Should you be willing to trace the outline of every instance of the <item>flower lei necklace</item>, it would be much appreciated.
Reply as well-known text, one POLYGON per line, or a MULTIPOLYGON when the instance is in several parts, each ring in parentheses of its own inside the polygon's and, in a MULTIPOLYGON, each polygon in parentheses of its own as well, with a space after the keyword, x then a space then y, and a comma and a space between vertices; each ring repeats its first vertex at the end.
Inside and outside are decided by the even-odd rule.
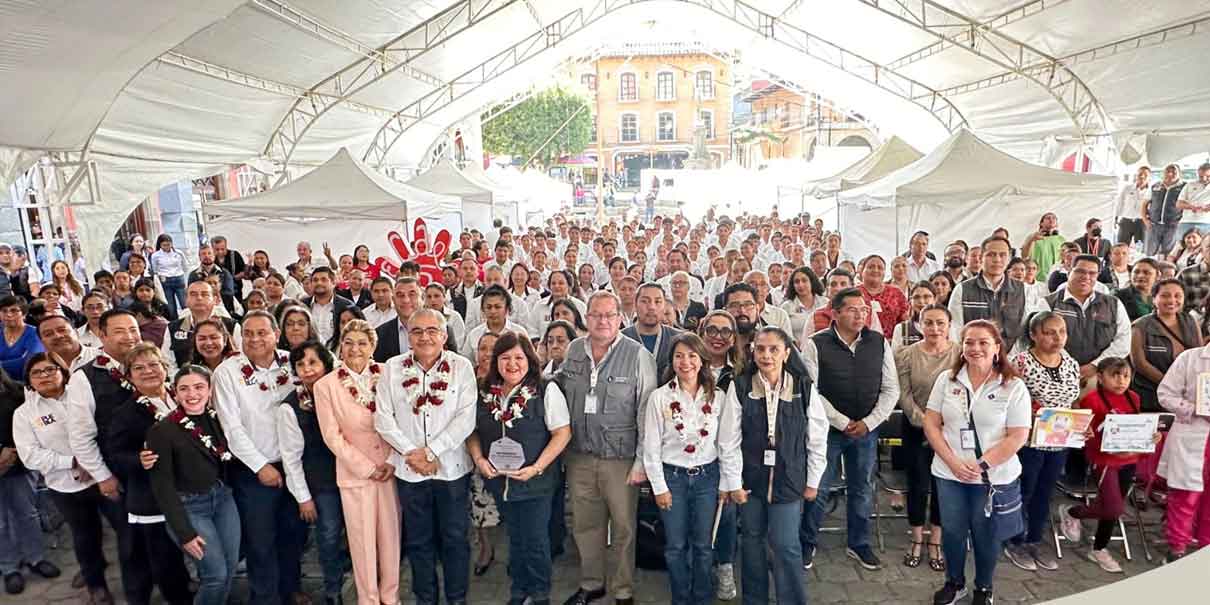
POLYGON ((500 403, 506 399, 502 385, 493 385, 485 398, 492 416, 497 421, 502 422, 506 428, 513 428, 514 422, 523 418, 523 414, 527 407, 527 403, 536 393, 527 385, 520 388, 513 397, 509 398, 505 404, 500 403))
POLYGON ((439 358, 435 368, 434 380, 429 384, 429 391, 425 393, 419 393, 424 372, 415 361, 413 353, 408 352, 401 362, 402 372, 404 379, 402 383, 405 399, 413 401, 412 411, 415 415, 419 415, 425 406, 437 407, 443 404, 445 400, 440 396, 448 389, 451 376, 451 365, 443 352, 439 358))
POLYGON ((359 382, 354 379, 353 372, 342 363, 338 364, 336 372, 341 384, 356 402, 372 412, 376 411, 375 395, 378 381, 381 375, 381 365, 375 362, 369 362, 368 369, 370 373, 369 392, 367 393, 362 389, 359 382))
POLYGON ((120 363, 114 359, 104 354, 100 354, 94 359, 94 364, 99 367, 106 370, 111 378, 123 388, 130 391, 135 391, 134 387, 127 379, 120 363))
MULTIPOLYGON (((167 415, 167 420, 180 426, 188 433, 221 461, 226 462, 232 460, 232 454, 224 447, 216 441, 212 435, 208 434, 187 415, 183 407, 179 406, 167 415)), ((217 411, 212 407, 208 407, 206 413, 217 422, 217 411)))
MULTIPOLYGON (((286 385, 290 380, 291 371, 288 363, 289 359, 284 353, 274 356, 278 366, 274 380, 276 386, 280 387, 286 385)), ((243 377, 244 385, 249 386, 259 383, 255 379, 255 373, 256 371, 251 362, 246 356, 242 356, 243 361, 241 365, 241 373, 243 377)), ((271 388, 268 383, 261 381, 258 386, 261 391, 267 391, 271 388)))
POLYGON ((296 387, 296 393, 300 409, 310 412, 314 409, 314 398, 310 390, 301 384, 296 387))
POLYGON ((713 409, 711 403, 704 400, 701 407, 702 416, 700 425, 696 431, 687 432, 681 404, 677 396, 681 392, 675 378, 669 384, 674 396, 669 406, 672 413, 671 417, 681 442, 686 444, 683 450, 689 454, 693 454, 701 442, 710 435, 716 421, 713 416, 713 409), (690 443, 690 433, 696 433, 697 438, 690 443))
MULTIPOLYGON (((155 404, 152 397, 147 395, 140 395, 136 401, 142 406, 154 417, 157 422, 164 419, 168 414, 162 411, 155 404)), ((174 394, 170 385, 165 384, 165 397, 163 401, 167 403, 171 401, 174 394)))

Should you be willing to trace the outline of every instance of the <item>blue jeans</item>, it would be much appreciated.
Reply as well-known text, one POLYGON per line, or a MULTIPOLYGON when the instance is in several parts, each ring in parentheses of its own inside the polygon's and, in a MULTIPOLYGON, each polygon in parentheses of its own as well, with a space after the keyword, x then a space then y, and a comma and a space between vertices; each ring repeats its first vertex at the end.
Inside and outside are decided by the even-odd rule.
POLYGON ((436 566, 438 556, 436 544, 440 544, 446 603, 466 601, 469 584, 470 550, 468 535, 470 520, 469 474, 453 481, 427 480, 416 483, 398 480, 397 484, 406 522, 406 554, 411 566, 413 591, 418 605, 436 605, 439 595, 436 566))
MULTIPOLYGON (((194 605, 226 605, 239 557, 241 537, 240 518, 230 487, 217 483, 208 493, 193 495, 181 494, 182 504, 195 531, 205 541, 204 556, 197 564, 199 586, 194 598, 194 605)), ((179 545, 180 540, 166 523, 169 533, 179 545)))
POLYGON ((325 597, 338 597, 341 593, 345 575, 345 541, 343 535, 345 524, 339 488, 313 490, 311 494, 317 510, 317 520, 315 526, 319 560, 322 571, 325 597))
POLYGON ((729 501, 724 504, 720 517, 718 530, 714 545, 714 561, 716 565, 734 564, 738 543, 738 528, 739 506, 729 501))
POLYGON ((870 519, 873 507, 872 479, 877 459, 878 429, 871 431, 862 437, 854 439, 831 427, 828 432, 827 453, 827 465, 822 477, 817 498, 804 507, 802 526, 798 535, 804 551, 817 545, 819 529, 831 496, 828 489, 836 481, 840 459, 843 454, 846 473, 847 546, 856 549, 868 547, 870 519))
POLYGON ((752 494, 741 508, 743 533, 742 548, 742 604, 747 605, 765 605, 769 602, 767 546, 771 547, 774 559, 772 569, 777 604, 782 605, 806 605, 807 599, 801 547, 796 537, 802 516, 802 500, 779 504, 768 504, 762 495, 752 494))
POLYGON ((1012 544, 1026 543, 1035 544, 1041 542, 1042 534, 1050 519, 1050 506, 1054 489, 1065 468, 1068 453, 1066 449, 1058 451, 1045 451, 1026 446, 1020 449, 1017 454, 1022 467, 1021 482, 1023 510, 1026 521, 1026 533, 1011 539, 1012 544))
POLYGON ((509 544, 509 559, 508 572, 511 582, 510 595, 512 599, 524 600, 527 596, 534 601, 549 599, 551 590, 552 567, 548 527, 552 508, 552 498, 544 496, 518 501, 498 501, 497 506, 507 529, 509 544))
POLYGON ((714 462, 702 468, 698 474, 690 475, 688 469, 665 464, 663 469, 668 489, 672 497, 672 508, 660 512, 664 524, 666 545, 664 550, 673 605, 713 602, 712 562, 714 557, 711 541, 714 515, 718 502, 719 464, 714 462))
POLYGON ((980 484, 968 484, 937 477, 937 496, 940 507, 943 535, 942 547, 946 564, 946 580, 965 587, 965 566, 968 535, 973 546, 975 561, 975 587, 989 589, 993 586, 994 571, 1000 554, 1001 546, 995 539, 995 534, 992 520, 984 512, 987 496, 987 486, 980 484))
POLYGON ((300 519, 297 503, 285 488, 273 488, 262 485, 253 473, 240 464, 232 470, 234 495, 242 523, 249 583, 252 603, 259 605, 278 605, 289 600, 292 594, 300 591, 300 561, 307 534, 307 525, 300 519))
POLYGON ((0 574, 18 572, 22 563, 34 564, 45 559, 44 543, 34 489, 30 481, 30 473, 23 471, 11 471, 0 479, 0 574))
POLYGON ((1177 236, 1178 224, 1164 224, 1154 223, 1147 230, 1145 237, 1145 254, 1148 256, 1154 256, 1162 253, 1165 254, 1172 250, 1177 240, 1177 236))
POLYGON ((162 278, 161 283, 165 296, 169 314, 170 321, 175 321, 178 317, 178 309, 186 309, 186 288, 187 286, 185 276, 177 276, 162 278))

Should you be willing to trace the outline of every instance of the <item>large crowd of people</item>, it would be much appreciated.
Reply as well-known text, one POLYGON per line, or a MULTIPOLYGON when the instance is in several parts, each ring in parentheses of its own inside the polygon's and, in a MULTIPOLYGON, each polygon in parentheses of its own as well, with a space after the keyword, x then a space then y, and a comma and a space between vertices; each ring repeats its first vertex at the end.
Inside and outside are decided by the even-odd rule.
POLYGON ((102 518, 117 535, 122 594, 131 605, 148 605, 156 588, 167 603, 226 604, 242 558, 253 604, 307 605, 299 564, 313 530, 326 604, 340 603, 349 558, 359 604, 398 604, 402 560, 408 565, 415 602, 464 604, 496 557, 490 527, 505 527, 511 604, 634 602, 636 548, 643 539, 659 541, 673 604, 702 604, 717 599, 804 605, 826 515, 843 498, 846 556, 868 571, 885 566, 870 544, 881 451, 893 443, 892 464, 905 473, 909 544, 901 565, 937 572, 936 605, 949 605, 971 592, 976 605, 991 604, 999 556, 1038 574, 1057 569, 1047 526, 1078 545, 1085 520, 1096 526, 1087 557, 1109 573, 1122 571, 1107 546, 1128 499, 1164 504, 1168 562, 1210 542, 1210 425, 1203 385, 1210 372, 1210 274, 1209 165, 1197 184, 1140 177, 1124 188, 1116 209, 1117 243, 1092 216, 1080 237, 1066 240, 1053 213, 1015 243, 1004 229, 941 243, 919 230, 901 256, 850 256, 840 235, 808 216, 666 217, 586 225, 556 217, 537 227, 463 231, 433 281, 413 261, 386 275, 363 244, 338 257, 325 242, 321 258, 303 241, 287 264, 215 234, 201 246, 196 266, 163 234, 151 248, 141 235, 114 250, 113 271, 98 271, 85 289, 62 262, 44 283, 31 281, 8 245, 0 244, 0 519, 0 570, 7 593, 23 591, 26 572, 49 578, 61 573, 46 555, 38 519, 53 504, 70 527, 83 604, 113 604, 102 552, 102 518), (1109 414, 1174 414, 1170 433, 1156 433, 1154 453, 1103 453, 1101 427, 1109 414), (1083 449, 1038 444, 1030 436, 1039 409, 1090 409, 1083 449), (580 557, 575 594, 552 596, 552 560, 563 552, 568 532, 580 557), (1052 497, 1061 481, 1092 485, 1097 494, 1089 505, 1061 506, 1052 497), (637 520, 643 513, 658 521, 659 534, 645 536, 637 520), (965 576, 968 551, 976 562, 974 579, 965 576))

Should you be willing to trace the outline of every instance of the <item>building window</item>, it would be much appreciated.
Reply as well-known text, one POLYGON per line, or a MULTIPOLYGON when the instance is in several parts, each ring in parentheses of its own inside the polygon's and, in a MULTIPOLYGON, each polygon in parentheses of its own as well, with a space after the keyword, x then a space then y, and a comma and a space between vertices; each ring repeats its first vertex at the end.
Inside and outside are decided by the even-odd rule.
POLYGON ((622 73, 619 78, 619 101, 638 101, 637 84, 637 76, 633 73, 622 73))
POLYGON ((713 140, 715 136, 713 116, 713 112, 709 110, 702 110, 699 115, 699 119, 704 126, 705 130, 705 138, 708 140, 713 140))
POLYGON ((657 100, 664 101, 675 100, 675 92, 674 75, 671 71, 657 72, 657 83, 656 94, 657 100))
POLYGON ((760 115, 760 124, 762 125, 767 124, 769 120, 768 113, 768 107, 762 107, 760 115))
POLYGON ((791 119, 790 112, 790 106, 788 102, 783 104, 780 114, 780 126, 783 128, 788 128, 790 124, 791 119))
POLYGON ((597 82, 595 74, 585 73, 587 74, 582 74, 580 80, 582 85, 586 87, 588 90, 595 91, 597 87, 597 82))
POLYGON ((672 112, 660 112, 658 116, 657 141, 663 142, 676 140, 675 117, 672 112))
POLYGON ((638 142, 638 119, 636 114, 624 114, 621 116, 620 129, 620 140, 624 143, 629 143, 638 142))
POLYGON ((696 87, 697 93, 701 99, 713 99, 715 94, 712 72, 707 70, 697 71, 695 76, 696 82, 696 87))
POLYGON ((589 142, 593 143, 597 142, 597 131, 598 127, 597 116, 593 115, 591 118, 591 123, 589 137, 589 142))

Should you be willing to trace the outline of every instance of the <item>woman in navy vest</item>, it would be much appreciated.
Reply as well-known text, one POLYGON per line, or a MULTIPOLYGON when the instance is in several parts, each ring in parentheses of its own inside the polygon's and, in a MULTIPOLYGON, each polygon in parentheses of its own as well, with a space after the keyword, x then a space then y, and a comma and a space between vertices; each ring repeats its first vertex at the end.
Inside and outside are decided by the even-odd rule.
POLYGON ((740 474, 742 459, 739 449, 739 407, 729 403, 715 384, 705 346, 696 334, 684 333, 676 337, 671 344, 671 360, 663 378, 664 384, 650 395, 643 420, 644 426, 643 463, 664 523, 666 560, 673 605, 709 602, 713 600, 711 533, 716 510, 728 499, 728 494, 741 489, 740 474))
MULTIPOLYGON (((699 323, 698 332, 707 350, 706 366, 710 371, 716 387, 724 394, 729 390, 736 368, 749 366, 746 352, 741 354, 735 344, 736 325, 734 317, 726 310, 715 310, 708 313, 699 323)), ((716 567, 716 597, 720 600, 728 601, 735 598, 737 592, 733 566, 736 554, 738 506, 729 501, 724 503, 714 541, 714 559, 716 567)))
POLYGON ((765 327, 757 332, 752 342, 753 362, 747 370, 736 376, 728 392, 728 403, 741 411, 742 490, 731 494, 732 501, 743 505, 743 603, 768 603, 767 545, 771 546, 774 559, 772 567, 777 602, 786 605, 803 605, 807 602, 801 546, 798 538, 804 500, 814 500, 826 465, 827 421, 815 387, 800 364, 788 364, 789 357, 794 350, 791 337, 778 327, 765 327))
POLYGON ((549 523, 551 512, 551 495, 562 478, 557 459, 571 439, 570 417, 564 395, 554 383, 542 384, 540 362, 529 338, 506 330, 494 345, 490 369, 481 384, 475 431, 467 439, 467 448, 489 490, 493 493, 509 534, 510 558, 508 570, 511 582, 509 605, 549 605, 552 563, 550 554, 549 523))

